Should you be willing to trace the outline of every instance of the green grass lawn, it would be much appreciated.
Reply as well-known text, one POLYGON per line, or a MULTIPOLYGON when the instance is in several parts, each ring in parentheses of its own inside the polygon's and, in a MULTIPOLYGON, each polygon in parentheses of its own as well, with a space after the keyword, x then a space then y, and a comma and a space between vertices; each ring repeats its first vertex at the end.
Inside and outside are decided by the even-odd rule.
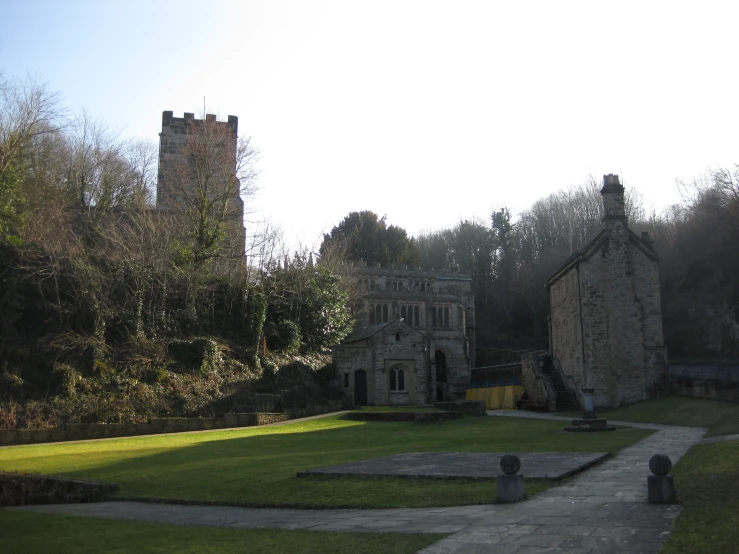
POLYGON ((137 522, 0 510, 0 535, 2 543, 2 552, 32 554, 96 554, 102 552, 114 552, 118 554, 160 553, 171 552, 199 554, 230 552, 285 554, 302 553, 329 554, 368 554, 385 553, 398 554, 413 553, 444 537, 438 534, 396 534, 329 532, 268 529, 224 529, 204 527, 182 527, 153 523, 137 522))
MULTIPOLYGON (((458 451, 466 452, 557 451, 617 451, 651 433, 645 430, 618 431, 614 433, 565 433, 561 422, 512 418, 472 417, 430 424, 347 421, 331 417, 272 427, 256 427, 217 432, 141 437, 101 441, 33 445, 0 449, 0 470, 48 474, 119 483, 122 497, 177 499, 258 506, 323 507, 416 507, 492 503, 496 496, 495 481, 469 481, 390 478, 320 477, 296 478, 295 473, 301 470, 407 452, 458 451)), ((549 487, 550 483, 530 480, 526 485, 529 496, 549 487)))
MULTIPOLYGON (((700 398, 671 396, 671 397, 658 398, 614 408, 601 408, 596 411, 599 416, 615 420, 656 423, 683 426, 707 427, 708 431, 705 437, 739 433, 739 403, 734 403, 700 398)), ((579 417, 581 413, 569 413, 561 415, 570 415, 579 417)))
POLYGON ((739 550, 739 442, 734 441, 714 444, 694 446, 676 466, 673 472, 677 491, 683 506, 669 539, 663 549, 663 554, 713 554, 734 553, 739 550))

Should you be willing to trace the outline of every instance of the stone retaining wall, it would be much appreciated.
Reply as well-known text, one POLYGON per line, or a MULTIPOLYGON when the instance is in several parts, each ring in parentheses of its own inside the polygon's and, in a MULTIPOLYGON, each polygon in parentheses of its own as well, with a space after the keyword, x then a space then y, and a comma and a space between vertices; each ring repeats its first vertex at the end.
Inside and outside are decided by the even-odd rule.
POLYGON ((476 400, 464 400, 466 401, 446 402, 440 402, 434 403, 434 407, 441 410, 460 412, 473 415, 486 415, 486 406, 484 401, 476 400))
POLYGON ((114 494, 119 486, 115 484, 77 480, 38 475, 25 475, 0 472, 0 506, 15 506, 31 504, 82 503, 104 501, 114 494))
POLYGON ((463 417, 462 412, 439 411, 441 412, 414 412, 406 411, 404 412, 350 412, 342 416, 342 419, 358 421, 411 422, 419 423, 440 421, 452 419, 459 419, 463 417))
POLYGON ((70 441, 182 432, 245 427, 263 425, 340 410, 342 405, 333 403, 327 406, 309 406, 305 408, 290 410, 286 413, 231 413, 215 418, 170 418, 152 419, 149 423, 135 424, 69 424, 53 429, 22 429, 0 430, 0 446, 70 441))
POLYGON ((739 383, 735 382, 726 382, 711 380, 694 380, 672 377, 670 378, 670 393, 681 396, 689 396, 727 401, 735 402, 739 402, 739 383))

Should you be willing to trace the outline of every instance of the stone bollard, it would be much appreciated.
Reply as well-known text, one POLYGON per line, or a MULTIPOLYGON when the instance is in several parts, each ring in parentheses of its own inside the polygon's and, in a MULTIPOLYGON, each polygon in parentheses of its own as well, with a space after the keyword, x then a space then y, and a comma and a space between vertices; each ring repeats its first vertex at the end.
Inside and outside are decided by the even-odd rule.
POLYGON ((677 501, 677 497, 672 476, 668 475, 672 466, 670 458, 662 454, 656 454, 649 460, 649 467, 654 475, 648 476, 648 503, 673 503, 677 501))
POLYGON ((515 475, 520 469, 520 460, 517 456, 508 454, 501 457, 500 466, 504 474, 496 476, 497 490, 497 502, 516 502, 524 499, 525 495, 524 488, 524 475, 515 475))

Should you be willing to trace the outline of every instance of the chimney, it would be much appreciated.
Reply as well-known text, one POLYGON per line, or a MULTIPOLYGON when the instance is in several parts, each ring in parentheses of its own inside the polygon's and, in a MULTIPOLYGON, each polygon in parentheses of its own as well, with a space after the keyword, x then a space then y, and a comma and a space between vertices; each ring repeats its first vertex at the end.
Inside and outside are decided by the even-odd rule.
POLYGON ((603 176, 603 187, 600 192, 603 198, 604 216, 604 220, 615 219, 626 219, 624 197, 624 187, 620 184, 618 175, 609 174, 603 176))

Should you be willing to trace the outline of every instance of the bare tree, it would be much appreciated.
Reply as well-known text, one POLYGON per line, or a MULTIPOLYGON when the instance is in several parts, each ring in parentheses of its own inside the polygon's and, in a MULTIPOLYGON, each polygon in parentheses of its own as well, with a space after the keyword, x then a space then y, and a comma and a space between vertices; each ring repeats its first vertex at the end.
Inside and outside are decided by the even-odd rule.
POLYGON ((37 80, 30 77, 24 80, 7 80, 0 73, 0 240, 10 231, 12 226, 17 223, 18 215, 24 200, 20 190, 24 168, 24 159, 35 140, 44 135, 55 132, 59 127, 63 113, 58 104, 58 96, 37 80))

